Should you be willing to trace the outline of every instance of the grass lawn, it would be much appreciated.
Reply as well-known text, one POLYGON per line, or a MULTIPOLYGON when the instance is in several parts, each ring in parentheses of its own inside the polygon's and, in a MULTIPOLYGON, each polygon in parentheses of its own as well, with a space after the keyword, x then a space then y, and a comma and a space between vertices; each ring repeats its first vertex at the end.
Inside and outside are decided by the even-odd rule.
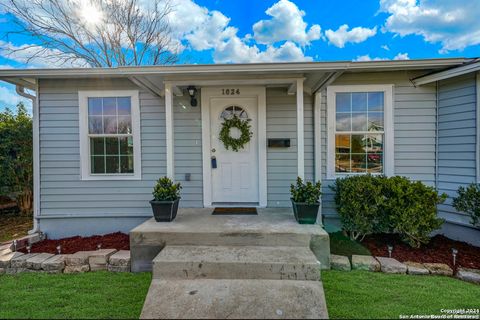
POLYGON ((399 315, 409 315, 414 314, 427 315, 432 314, 441 315, 440 309, 453 309, 480 308, 480 286, 451 278, 438 276, 421 276, 395 275, 357 271, 348 272, 334 271, 323 271, 322 276, 326 297, 328 310, 330 318, 399 318, 399 315))
POLYGON ((151 273, 139 273, 135 274, 127 273, 92 272, 81 274, 61 274, 57 275, 41 274, 23 274, 16 276, 0 275, 0 318, 42 318, 46 319, 59 318, 138 318, 140 314, 151 279, 151 273))
POLYGON ((33 225, 33 219, 31 215, 8 214, 4 214, 0 213, 0 243, 27 235, 28 230, 32 229, 33 225))
POLYGON ((338 232, 329 233, 330 239, 330 249, 332 254, 347 256, 351 257, 352 254, 359 255, 371 255, 369 250, 365 247, 359 243, 351 240, 342 233, 343 232, 338 231, 338 232))
MULTIPOLYGON (((138 318, 151 280, 151 273, 130 274, 122 273, 93 272, 84 274, 70 275, 23 274, 17 276, 0 276, 0 318, 138 318)), ((445 277, 394 275, 388 275, 379 273, 355 272, 323 271, 322 275, 330 318, 398 318, 400 314, 440 314, 440 309, 479 308, 480 286, 445 277)))

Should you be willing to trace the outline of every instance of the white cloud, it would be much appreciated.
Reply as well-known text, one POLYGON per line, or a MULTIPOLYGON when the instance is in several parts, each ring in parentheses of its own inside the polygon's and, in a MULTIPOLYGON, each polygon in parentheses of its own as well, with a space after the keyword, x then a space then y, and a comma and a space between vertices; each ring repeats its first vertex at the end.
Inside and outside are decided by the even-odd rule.
POLYGON ((299 9, 296 4, 288 0, 281 0, 266 10, 266 14, 272 17, 270 20, 261 20, 253 24, 254 38, 258 43, 265 44, 271 44, 282 41, 290 41, 295 42, 301 45, 308 45, 311 41, 320 39, 321 35, 321 27, 317 24, 313 25, 307 30, 307 24, 304 20, 305 12, 299 9))
MULTIPOLYGON (((358 56, 357 57, 354 61, 381 61, 392 60, 392 59, 391 59, 383 57, 373 57, 375 58, 370 57, 370 55, 366 54, 368 55, 364 55, 358 56)), ((394 60, 408 60, 410 59, 408 53, 398 53, 393 59, 394 60)))
MULTIPOLYGON (((312 57, 306 57, 299 45, 303 45, 316 38, 320 38, 320 27, 313 26, 306 32, 306 25, 303 21, 303 13, 292 3, 287 0, 281 0, 266 11, 272 16, 272 20, 263 20, 256 23, 253 28, 254 35, 248 34, 242 38, 238 34, 238 29, 230 24, 230 18, 218 11, 210 11, 207 7, 202 7, 190 0, 174 0, 173 5, 173 11, 169 17, 174 35, 178 42, 183 44, 183 50, 187 47, 200 51, 213 49, 213 58, 215 63, 237 63, 260 62, 299 61, 311 61, 312 57), (285 34, 286 29, 275 30, 271 29, 279 39, 286 42, 279 46, 275 46, 269 42, 265 49, 258 47, 257 43, 263 43, 256 38, 255 25, 266 23, 272 28, 276 27, 279 19, 283 19, 284 9, 288 9, 304 23, 302 32, 294 32, 289 35, 285 34)), ((302 26, 297 18, 295 25, 302 26)), ((264 41, 267 34, 262 34, 264 41)), ((271 39, 274 43, 278 40, 271 39)))
POLYGON ((277 48, 269 45, 266 50, 262 51, 255 45, 251 46, 246 43, 237 37, 234 37, 217 48, 214 53, 214 61, 217 63, 253 63, 264 62, 307 61, 313 61, 311 57, 304 56, 303 50, 290 41, 285 42, 284 44, 277 48))
POLYGON ((480 19, 478 18, 480 11, 480 1, 476 0, 438 0, 434 1, 430 0, 380 0, 380 11, 388 13, 389 15, 385 23, 384 30, 403 36, 410 35, 418 35, 423 37, 426 42, 433 43, 441 43, 442 47, 441 52, 443 53, 454 50, 462 50, 469 46, 480 44, 480 19))
POLYGON ((18 103, 23 102, 29 111, 31 111, 31 101, 20 96, 15 92, 15 88, 13 85, 5 84, 7 85, 1 84, 0 87, 0 110, 7 107, 11 109, 15 108, 15 107, 18 103))
POLYGON ((0 40, 0 56, 24 65, 29 67, 44 68, 73 67, 84 67, 86 63, 82 63, 76 58, 69 62, 64 62, 65 55, 59 49, 50 49, 34 44, 28 44, 16 45, 10 42, 7 42, 0 40))
POLYGON ((394 60, 408 60, 410 59, 408 53, 398 53, 394 58, 394 60))
POLYGON ((381 48, 387 51, 390 51, 390 49, 388 45, 382 45, 381 48))
POLYGON ((355 27, 349 31, 349 25, 345 24, 341 26, 335 31, 330 29, 325 31, 326 36, 331 43, 337 47, 342 48, 344 47, 346 43, 360 43, 375 35, 378 29, 375 27, 371 29, 362 27, 355 27))

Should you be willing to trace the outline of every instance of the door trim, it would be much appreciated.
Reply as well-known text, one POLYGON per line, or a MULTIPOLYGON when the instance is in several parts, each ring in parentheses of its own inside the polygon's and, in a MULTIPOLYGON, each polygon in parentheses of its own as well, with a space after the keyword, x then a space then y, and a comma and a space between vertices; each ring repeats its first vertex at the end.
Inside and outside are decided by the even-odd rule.
MULTIPOLYGON (((259 176, 258 180, 259 200, 259 207, 267 207, 267 159, 266 136, 266 87, 262 86, 248 87, 238 86, 241 90, 241 95, 235 96, 240 98, 249 97, 257 98, 257 102, 258 122, 257 126, 258 132, 258 164, 259 176)), ((211 144, 210 141, 211 126, 210 119, 210 99, 218 97, 225 98, 221 93, 222 87, 205 87, 201 89, 201 107, 202 129, 202 151, 203 173, 203 201, 204 207, 212 207, 212 177, 210 155, 211 144)))

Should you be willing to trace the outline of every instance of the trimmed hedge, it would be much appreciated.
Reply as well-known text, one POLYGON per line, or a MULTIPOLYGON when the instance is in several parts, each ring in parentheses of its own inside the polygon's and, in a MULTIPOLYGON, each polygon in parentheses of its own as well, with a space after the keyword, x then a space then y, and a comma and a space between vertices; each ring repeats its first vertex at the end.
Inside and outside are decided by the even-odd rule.
POLYGON ((420 181, 411 181, 407 178, 398 176, 392 177, 364 175, 339 178, 331 188, 335 193, 335 200, 337 211, 341 219, 343 228, 353 240, 362 240, 366 235, 376 233, 392 233, 399 234, 403 240, 413 247, 418 247, 423 243, 428 243, 431 232, 442 226, 443 220, 437 217, 437 204, 443 203, 446 198, 445 194, 439 195, 435 188, 427 186, 420 181))

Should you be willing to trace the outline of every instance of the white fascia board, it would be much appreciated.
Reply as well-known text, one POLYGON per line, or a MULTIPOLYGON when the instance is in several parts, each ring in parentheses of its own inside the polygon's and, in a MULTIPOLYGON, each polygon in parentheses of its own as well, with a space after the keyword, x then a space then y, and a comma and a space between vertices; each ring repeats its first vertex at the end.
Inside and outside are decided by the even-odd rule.
POLYGON ((453 68, 443 71, 435 73, 412 79, 414 85, 418 86, 435 82, 458 76, 469 73, 474 72, 480 71, 480 61, 475 63, 474 63, 453 68))
POLYGON ((219 73, 233 73, 238 74, 255 72, 260 73, 299 72, 330 71, 341 70, 368 71, 395 69, 407 69, 416 68, 416 69, 450 67, 459 65, 472 60, 463 58, 457 58, 453 59, 433 59, 419 60, 352 62, 348 61, 330 62, 279 63, 241 64, 194 65, 154 66, 125 67, 111 68, 80 68, 58 69, 10 69, 0 70, 0 79, 12 77, 55 78, 70 77, 122 77, 148 75, 206 74, 219 73))

